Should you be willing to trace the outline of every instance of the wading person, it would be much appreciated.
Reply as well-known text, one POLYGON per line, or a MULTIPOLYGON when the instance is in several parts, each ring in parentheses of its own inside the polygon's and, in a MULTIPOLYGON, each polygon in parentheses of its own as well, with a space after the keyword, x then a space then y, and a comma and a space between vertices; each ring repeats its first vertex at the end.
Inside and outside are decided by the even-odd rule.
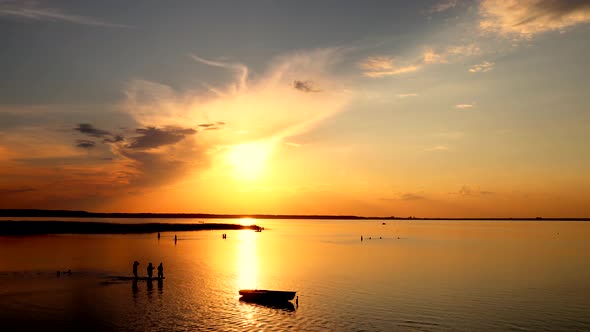
POLYGON ((158 274, 158 279, 163 279, 163 265, 161 262, 157 268, 158 274))
POLYGON ((153 273, 154 268, 151 262, 150 262, 147 267, 147 271, 148 279, 152 279, 153 273))
POLYGON ((139 278, 138 277, 138 270, 137 270, 139 263, 138 261, 134 261, 133 266, 133 274, 135 279, 139 278))

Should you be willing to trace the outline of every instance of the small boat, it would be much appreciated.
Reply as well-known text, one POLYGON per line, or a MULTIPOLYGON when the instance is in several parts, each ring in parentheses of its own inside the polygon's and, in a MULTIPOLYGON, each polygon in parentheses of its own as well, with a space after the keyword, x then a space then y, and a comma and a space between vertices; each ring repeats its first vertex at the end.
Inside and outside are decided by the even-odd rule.
POLYGON ((265 290, 260 290, 256 289, 254 290, 240 290, 239 293, 241 296, 241 300, 253 302, 272 303, 287 302, 291 300, 295 297, 296 291, 287 291, 265 290))

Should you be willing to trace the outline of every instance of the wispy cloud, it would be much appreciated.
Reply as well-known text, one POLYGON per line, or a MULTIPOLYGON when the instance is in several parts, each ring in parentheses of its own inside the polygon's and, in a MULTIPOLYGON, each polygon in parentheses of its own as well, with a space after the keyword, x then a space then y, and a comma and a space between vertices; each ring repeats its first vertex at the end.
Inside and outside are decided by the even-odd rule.
POLYGON ((86 25, 98 26, 112 28, 131 28, 128 25, 113 23, 90 17, 66 13, 62 10, 58 8, 44 7, 35 2, 29 1, 8 1, 4 2, 0 2, 0 17, 4 17, 24 20, 35 21, 64 22, 86 25))
POLYGON ((423 61, 425 64, 442 63, 446 63, 448 62, 444 54, 436 53, 432 48, 428 48, 424 51, 423 56, 423 61))
POLYGON ((472 104, 459 104, 455 105, 455 108, 460 109, 469 109, 474 107, 476 105, 472 104))
POLYGON ((490 195, 494 194, 493 192, 479 189, 480 188, 474 188, 470 186, 466 185, 464 185, 456 192, 451 192, 450 194, 454 195, 467 196, 490 195))
POLYGON ((233 71, 237 73, 237 80, 238 84, 236 86, 237 91, 242 90, 247 86, 247 82, 249 73, 248 67, 242 64, 238 63, 232 63, 228 62, 211 60, 205 59, 196 55, 190 54, 192 59, 198 62, 209 66, 222 68, 227 69, 233 71))
POLYGON ((403 98, 416 97, 420 95, 417 93, 404 93, 402 94, 398 94, 397 97, 399 98, 403 98))
POLYGON ((481 49, 474 43, 454 45, 437 49, 433 47, 426 47, 420 55, 412 61, 405 61, 406 65, 400 66, 396 64, 397 60, 390 56, 379 55, 366 57, 366 59, 359 63, 359 67, 364 70, 363 74, 368 77, 379 78, 379 77, 392 76, 417 71, 430 65, 437 64, 445 64, 455 62, 471 56, 480 55, 481 49))
POLYGON ((506 37, 525 38, 530 38, 536 34, 549 31, 560 30, 582 23, 590 22, 590 1, 584 0, 508 0, 501 1, 491 0, 483 0, 480 4, 479 11, 482 18, 479 25, 482 31, 493 32, 506 37))
POLYGON ((384 56, 371 56, 366 59, 359 64, 360 67, 365 70, 364 73, 365 76, 376 78, 378 77, 391 76, 406 73, 413 72, 419 70, 421 66, 417 65, 395 66, 393 58, 384 56))
POLYGON ((443 12, 451 9, 457 6, 458 0, 442 0, 437 3, 433 6, 431 7, 430 12, 433 13, 443 12))
POLYGON ((478 64, 472 66, 468 71, 472 73, 487 72, 492 70, 495 63, 487 61, 483 61, 482 63, 478 64))

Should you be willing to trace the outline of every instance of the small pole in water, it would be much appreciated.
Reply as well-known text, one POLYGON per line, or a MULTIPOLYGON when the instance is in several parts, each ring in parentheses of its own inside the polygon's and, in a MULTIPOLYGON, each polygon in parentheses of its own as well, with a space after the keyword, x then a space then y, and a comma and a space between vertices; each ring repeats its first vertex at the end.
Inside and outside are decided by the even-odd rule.
POLYGON ((160 236, 160 232, 158 232, 157 235, 158 240, 159 240, 161 235, 160 236))
POLYGON ((362 243, 363 240, 363 236, 361 234, 360 239, 362 243))
POLYGON ((296 298, 296 305, 298 308, 298 295, 296 298))

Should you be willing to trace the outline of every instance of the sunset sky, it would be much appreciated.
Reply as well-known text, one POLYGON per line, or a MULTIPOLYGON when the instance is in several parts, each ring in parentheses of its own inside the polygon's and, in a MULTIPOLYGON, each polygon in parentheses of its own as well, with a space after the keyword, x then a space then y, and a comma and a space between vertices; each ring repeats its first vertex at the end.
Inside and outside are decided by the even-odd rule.
POLYGON ((82 209, 99 212, 163 212, 305 214, 349 214, 371 216, 464 217, 589 217, 590 209, 590 1, 529 0, 483 1, 28 1, 0 0, 0 208, 82 209))

